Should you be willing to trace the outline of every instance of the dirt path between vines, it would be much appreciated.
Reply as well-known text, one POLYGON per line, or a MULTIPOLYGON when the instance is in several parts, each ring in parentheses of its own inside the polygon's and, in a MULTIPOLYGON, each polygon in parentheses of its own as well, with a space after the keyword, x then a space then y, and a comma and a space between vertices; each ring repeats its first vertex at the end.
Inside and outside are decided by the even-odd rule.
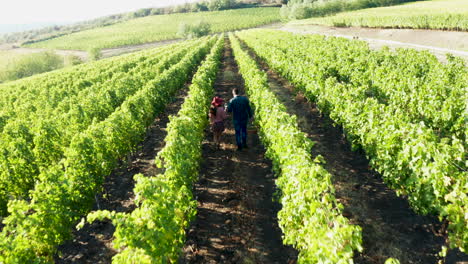
MULTIPOLYGON (((227 120, 225 132, 221 149, 217 150, 212 141, 212 135, 207 130, 206 139, 203 143, 203 155, 204 161, 201 167, 200 180, 194 185, 194 193, 198 201, 198 213, 196 219, 191 225, 187 234, 187 241, 179 263, 261 263, 270 264, 279 263, 284 264, 295 263, 296 253, 292 248, 283 246, 281 238, 281 232, 277 224, 276 216, 280 205, 271 201, 275 189, 274 180, 270 162, 265 159, 265 151, 256 134, 248 134, 248 148, 241 151, 236 150, 234 131, 231 120, 227 120)), ((232 98, 231 91, 234 86, 243 90, 243 81, 236 66, 227 38, 222 66, 217 78, 215 85, 216 94, 226 100, 232 98)))
POLYGON ((401 48, 410 48, 418 50, 427 50, 434 54, 441 62, 446 62, 446 53, 450 53, 463 59, 468 65, 468 32, 447 31, 435 30, 405 29, 387 29, 371 28, 349 27, 344 28, 316 25, 301 25, 287 24, 279 30, 302 34, 319 34, 329 36, 335 36, 363 40, 369 43, 370 49, 380 49, 384 46, 388 46, 392 49, 401 48))
MULTIPOLYGON (((351 151, 350 144, 343 138, 340 128, 333 126, 333 121, 326 117, 323 117, 315 106, 307 101, 300 93, 295 93, 292 85, 273 71, 250 50, 249 50, 267 74, 270 88, 287 108, 288 112, 297 116, 299 126, 315 143, 312 149, 312 156, 322 155, 326 161, 324 168, 333 175, 333 180, 338 201, 343 204, 345 208, 343 213, 353 224, 357 224, 362 227, 364 252, 355 254, 355 263, 364 264, 383 264, 388 257, 398 258, 402 264, 420 264, 437 263, 438 257, 437 255, 443 245, 446 245, 446 235, 443 225, 434 217, 421 216, 414 213, 405 199, 401 197, 397 197, 394 191, 386 187, 378 173, 370 169, 369 162, 363 153, 351 151)), ((457 250, 451 250, 445 263, 453 264, 468 260, 468 255, 461 253, 457 250)))
MULTIPOLYGON (((183 102, 188 90, 188 83, 183 90, 179 91, 173 102, 168 105, 163 113, 156 117, 152 125, 148 128, 145 140, 137 147, 138 150, 132 155, 128 157, 128 162, 123 162, 120 167, 114 170, 111 175, 106 178, 103 187, 104 191, 98 195, 97 199, 98 203, 95 203, 93 210, 107 210, 119 212, 130 212, 135 209, 133 187, 134 189, 134 175, 140 173, 146 176, 153 176, 158 173, 158 169, 154 163, 154 158, 164 145, 164 139, 166 135, 166 127, 169 121, 168 116, 177 114, 183 102)), ((111 263, 111 259, 117 252, 112 246, 113 235, 115 228, 110 221, 96 221, 92 224, 87 224, 81 229, 73 232, 73 239, 66 242, 58 248, 59 253, 55 257, 55 263, 61 264, 76 263, 87 263, 91 264, 104 263, 111 263)))

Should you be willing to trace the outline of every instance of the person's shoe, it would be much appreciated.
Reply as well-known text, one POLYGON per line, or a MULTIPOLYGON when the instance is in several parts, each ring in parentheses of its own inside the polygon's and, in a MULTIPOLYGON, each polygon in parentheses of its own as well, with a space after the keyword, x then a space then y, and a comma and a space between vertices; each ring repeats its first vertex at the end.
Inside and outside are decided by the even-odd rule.
POLYGON ((241 151, 242 150, 242 146, 238 146, 237 149, 237 151, 241 151))
POLYGON ((248 149, 248 145, 247 144, 243 144, 242 148, 248 149))

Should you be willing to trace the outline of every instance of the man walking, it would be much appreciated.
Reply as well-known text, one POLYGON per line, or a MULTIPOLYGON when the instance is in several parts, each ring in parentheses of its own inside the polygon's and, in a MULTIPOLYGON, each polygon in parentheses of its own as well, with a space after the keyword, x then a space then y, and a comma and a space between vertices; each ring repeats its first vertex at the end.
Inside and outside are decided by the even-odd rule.
POLYGON ((234 97, 229 101, 228 106, 228 112, 232 113, 233 119, 234 128, 235 128, 236 141, 238 148, 237 150, 242 150, 242 148, 247 148, 247 126, 248 120, 252 117, 252 113, 249 101, 246 96, 241 96, 238 88, 234 88, 232 92, 234 97))

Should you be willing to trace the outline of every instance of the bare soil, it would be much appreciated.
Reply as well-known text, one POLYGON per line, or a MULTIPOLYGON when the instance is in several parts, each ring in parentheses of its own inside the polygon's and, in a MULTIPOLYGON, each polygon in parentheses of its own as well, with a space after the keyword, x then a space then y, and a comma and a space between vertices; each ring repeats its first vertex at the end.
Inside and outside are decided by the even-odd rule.
POLYGON ((392 49, 401 48, 412 48, 418 50, 427 50, 434 54, 441 62, 446 62, 446 53, 450 53, 454 55, 463 58, 468 64, 468 32, 447 31, 435 30, 403 29, 387 29, 371 28, 349 27, 334 27, 315 25, 299 25, 287 24, 279 30, 302 34, 319 34, 329 36, 337 36, 346 38, 363 40, 369 43, 370 48, 375 49, 379 49, 384 46, 388 46, 392 49))
MULTIPOLYGON (((265 159, 265 151, 256 134, 248 134, 248 149, 237 150, 232 122, 227 120, 221 149, 217 149, 212 142, 212 134, 207 130, 206 139, 203 143, 203 161, 199 180, 194 187, 194 192, 198 202, 198 213, 196 219, 191 225, 187 234, 187 241, 179 263, 283 263, 295 263, 298 254, 291 248, 282 245, 281 232, 278 226, 276 216, 279 209, 279 204, 272 201, 275 185, 270 162, 265 159)), ((230 48, 227 41, 222 64, 222 68, 217 77, 215 88, 217 95, 228 101, 232 96, 231 91, 234 87, 244 90, 243 81, 239 73, 230 48)))
MULTIPOLYGON (((311 103, 286 80, 273 71, 249 49, 250 54, 255 58, 261 67, 267 74, 270 87, 287 109, 290 114, 296 115, 300 127, 315 143, 312 149, 312 156, 322 155, 326 161, 324 168, 333 175, 333 179, 337 200, 344 205, 343 215, 349 219, 351 223, 356 224, 362 227, 364 252, 355 255, 355 263, 363 264, 378 263, 384 263, 387 258, 391 257, 399 259, 401 263, 416 264, 436 263, 441 258, 437 255, 442 246, 447 246, 447 236, 445 223, 441 223, 435 217, 418 215, 412 211, 405 197, 399 197, 383 183, 381 176, 370 168, 368 160, 362 152, 353 152, 349 143, 343 135, 341 128, 334 125, 332 120, 320 113, 313 103, 311 103)), ((450 264, 461 263, 468 260, 468 255, 451 249, 444 263, 450 264)))
MULTIPOLYGON (((137 151, 133 154, 128 156, 128 160, 122 163, 110 176, 106 178, 103 188, 103 192, 98 195, 93 210, 107 210, 119 212, 130 212, 135 209, 133 187, 134 189, 134 175, 140 173, 146 176, 155 176, 160 170, 155 166, 154 159, 157 153, 164 145, 164 139, 166 135, 166 126, 169 121, 168 116, 177 114, 184 99, 187 93, 187 89, 183 89, 178 94, 172 103, 170 103, 162 114, 156 117, 152 125, 148 128, 145 140, 137 147, 137 151)), ((66 242, 58 248, 59 253, 55 257, 55 263, 61 264, 72 263, 111 263, 111 259, 117 252, 112 246, 113 235, 115 228, 110 221, 96 221, 92 224, 86 224, 82 229, 73 231, 73 239, 66 242)))

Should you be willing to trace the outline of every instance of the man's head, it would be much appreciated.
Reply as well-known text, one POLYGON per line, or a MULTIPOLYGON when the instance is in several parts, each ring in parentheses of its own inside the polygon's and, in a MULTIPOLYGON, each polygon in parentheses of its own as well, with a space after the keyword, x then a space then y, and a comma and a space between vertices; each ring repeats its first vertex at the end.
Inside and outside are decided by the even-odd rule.
POLYGON ((233 96, 237 96, 240 95, 240 92, 238 88, 234 88, 232 91, 233 96))

